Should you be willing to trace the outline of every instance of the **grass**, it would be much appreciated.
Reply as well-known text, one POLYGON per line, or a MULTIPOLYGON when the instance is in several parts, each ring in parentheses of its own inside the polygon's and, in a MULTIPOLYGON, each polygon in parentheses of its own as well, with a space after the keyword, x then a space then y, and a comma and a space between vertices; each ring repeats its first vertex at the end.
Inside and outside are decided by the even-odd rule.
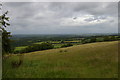
POLYGON ((27 47, 28 46, 19 46, 21 47, 16 47, 14 51, 19 51, 27 47))
MULTIPOLYGON (((45 41, 45 42, 49 42, 53 44, 59 44, 61 42, 59 41, 45 41)), ((39 44, 44 43, 44 40, 43 42, 37 42, 33 44, 39 44)))
POLYGON ((60 43, 62 44, 53 44, 54 46, 54 48, 59 48, 63 45, 65 44, 60 43))
POLYGON ((13 55, 10 57, 4 60, 3 61, 3 78, 116 78, 118 75, 118 41, 114 41, 110 42, 103 42, 86 44, 82 45, 78 45, 70 47, 64 48, 53 49, 49 50, 39 51, 29 53, 21 54, 21 56, 19 55, 13 55), (12 68, 11 63, 12 61, 16 61, 20 59, 18 58, 22 58, 23 59, 23 63, 20 67, 16 68, 12 68))
POLYGON ((35 42, 37 43, 32 43, 35 44, 40 44, 45 42, 35 42))
POLYGON ((79 43, 81 41, 79 40, 74 40, 72 41, 63 41, 66 42, 74 42, 79 43))

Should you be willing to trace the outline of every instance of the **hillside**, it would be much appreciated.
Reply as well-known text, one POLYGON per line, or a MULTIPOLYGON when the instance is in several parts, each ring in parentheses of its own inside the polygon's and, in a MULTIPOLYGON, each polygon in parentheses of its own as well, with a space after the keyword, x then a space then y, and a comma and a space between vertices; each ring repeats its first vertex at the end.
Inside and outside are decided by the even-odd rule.
POLYGON ((20 55, 12 55, 8 58, 5 60, 3 60, 3 78, 112 78, 117 77, 118 69, 117 65, 118 61, 118 41, 114 41, 110 42, 102 42, 79 45, 65 48, 54 49, 41 51, 39 51, 33 52, 20 55), (20 67, 13 68, 11 65, 11 63, 19 60, 19 58, 23 60, 23 62, 20 66, 20 67))

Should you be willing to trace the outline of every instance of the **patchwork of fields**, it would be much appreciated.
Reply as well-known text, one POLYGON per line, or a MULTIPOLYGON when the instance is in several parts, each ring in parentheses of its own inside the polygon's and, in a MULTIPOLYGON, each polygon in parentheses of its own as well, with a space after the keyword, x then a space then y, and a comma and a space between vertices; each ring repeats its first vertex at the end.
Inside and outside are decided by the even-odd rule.
POLYGON ((9 58, 3 60, 3 78, 114 78, 118 76, 118 41, 113 41, 109 42, 102 42, 86 44, 73 46, 72 47, 53 49, 49 50, 39 51, 28 53, 11 55, 9 58), (19 61, 20 58, 23 62, 19 67, 14 67, 12 66, 12 62, 16 62, 19 61))
MULTIPOLYGON (((72 43, 74 45, 82 44, 80 42, 80 40, 75 40, 77 41, 74 40, 72 41, 64 41, 64 43, 61 43, 61 41, 48 41, 50 43, 55 47, 53 48, 59 48, 63 45, 68 43, 72 43)), ((28 46, 18 46, 20 47, 15 47, 15 50, 13 51, 20 51, 27 47, 28 46)), ((46 43, 47 41, 41 41, 43 42, 38 42, 32 44, 37 44, 46 43)))

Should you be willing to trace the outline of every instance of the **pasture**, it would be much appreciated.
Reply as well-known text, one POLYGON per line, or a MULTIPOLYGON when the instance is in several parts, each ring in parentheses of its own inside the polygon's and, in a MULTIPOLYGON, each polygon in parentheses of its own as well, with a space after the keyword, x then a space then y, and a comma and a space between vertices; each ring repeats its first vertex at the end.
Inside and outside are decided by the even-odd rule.
POLYGON ((53 49, 41 51, 31 52, 32 53, 17 54, 13 54, 7 58, 3 60, 3 78, 114 78, 118 77, 118 41, 113 41, 109 42, 101 42, 78 45, 70 47, 53 49), (12 62, 19 62, 17 61, 21 60, 24 62, 18 67, 13 67, 12 62))

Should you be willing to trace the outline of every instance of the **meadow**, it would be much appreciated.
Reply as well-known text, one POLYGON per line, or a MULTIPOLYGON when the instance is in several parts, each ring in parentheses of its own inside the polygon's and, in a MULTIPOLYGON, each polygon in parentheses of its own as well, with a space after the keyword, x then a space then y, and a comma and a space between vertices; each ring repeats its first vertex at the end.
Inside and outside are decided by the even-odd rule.
POLYGON ((18 54, 12 54, 7 57, 5 58, 7 59, 3 59, 3 78, 117 78, 118 76, 118 41, 110 41, 108 42, 101 42, 91 43, 73 46, 69 47, 53 49, 48 50, 38 51, 28 53, 18 54), (23 62, 19 67, 14 67, 12 64, 12 62, 16 62, 20 60, 24 61, 23 62))

